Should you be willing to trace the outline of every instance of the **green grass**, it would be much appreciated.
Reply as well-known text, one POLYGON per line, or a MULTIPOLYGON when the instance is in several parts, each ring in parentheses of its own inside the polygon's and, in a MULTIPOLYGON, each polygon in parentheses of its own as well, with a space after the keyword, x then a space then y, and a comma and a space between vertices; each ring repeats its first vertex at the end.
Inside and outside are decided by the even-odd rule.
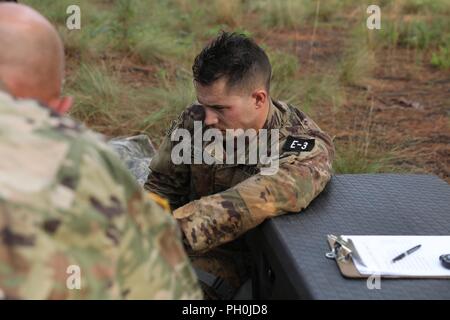
POLYGON ((448 45, 440 47, 438 51, 432 53, 431 61, 430 61, 433 66, 443 69, 450 69, 450 45, 448 45))
POLYGON ((271 50, 267 50, 273 68, 270 94, 274 98, 284 101, 300 108, 305 112, 309 112, 318 107, 326 105, 337 108, 342 104, 344 97, 336 76, 331 74, 325 75, 321 74, 311 75, 306 78, 298 77, 301 73, 301 66, 298 60, 298 57, 292 54, 278 50, 271 50))
POLYGON ((375 56, 374 52, 364 45, 359 46, 351 47, 344 53, 344 57, 341 61, 338 68, 339 72, 339 79, 343 84, 348 85, 361 85, 372 73, 375 67, 375 56))
POLYGON ((438 68, 447 69, 448 67, 447 49, 450 41, 450 2, 442 0, 384 0, 382 6, 382 29, 375 33, 375 42, 378 48, 389 49, 388 55, 393 53, 398 48, 402 48, 413 51, 416 65, 426 63, 430 63, 438 68))
POLYGON ((133 1, 120 0, 114 9, 114 18, 111 22, 115 37, 115 49, 126 52, 133 56, 137 57, 141 63, 148 64, 161 63, 178 63, 192 57, 192 47, 193 39, 188 33, 181 30, 177 30, 176 22, 172 17, 180 15, 179 8, 172 8, 171 3, 159 2, 133 1))
POLYGON ((446 1, 428 0, 408 0, 403 3, 402 8, 402 12, 406 14, 450 14, 450 2, 446 1))
POLYGON ((135 30, 130 40, 132 44, 130 51, 138 55, 142 63, 174 62, 178 60, 181 61, 190 61, 193 55, 192 45, 193 41, 192 37, 179 38, 164 30, 153 28, 146 28, 144 25, 141 29, 135 30))
POLYGON ((213 0, 212 2, 213 4, 208 11, 208 15, 212 18, 210 21, 215 24, 220 24, 229 26, 234 28, 241 24, 243 15, 245 9, 242 0, 213 0))
POLYGON ((312 1, 296 0, 272 1, 259 0, 254 2, 254 8, 262 18, 261 19, 263 24, 268 27, 275 28, 297 28, 303 25, 307 16, 312 14, 315 9, 314 3, 312 1))
POLYGON ((276 50, 266 49, 270 61, 272 66, 272 81, 281 81, 294 78, 300 68, 300 64, 298 60, 298 57, 294 55, 280 50, 276 50))
POLYGON ((264 48, 268 55, 272 66, 272 75, 270 93, 273 98, 282 100, 286 102, 295 104, 299 102, 300 92, 298 89, 298 80, 296 76, 300 68, 300 65, 298 59, 295 55, 279 50, 273 50, 268 47, 264 48))
POLYGON ((436 16, 438 17, 421 18, 417 17, 409 21, 405 21, 401 18, 397 20, 388 20, 383 22, 383 26, 379 36, 380 41, 387 47, 397 47, 416 48, 422 50, 430 48, 435 48, 443 44, 443 43, 450 32, 450 21, 447 16, 442 17, 436 16))
POLYGON ((161 82, 160 80, 161 86, 145 89, 149 99, 148 103, 152 106, 152 109, 144 116, 140 122, 141 130, 152 134, 153 136, 162 134, 170 123, 186 107, 195 101, 195 95, 192 80, 184 74, 178 75, 173 82, 163 78, 167 76, 163 73, 160 74, 161 82))
POLYGON ((49 0, 26 0, 21 2, 27 4, 39 11, 55 25, 64 43, 65 50, 69 55, 86 59, 95 58, 109 48, 113 37, 111 25, 112 15, 110 11, 100 10, 96 2, 81 0, 74 1, 68 0, 55 1, 49 0), (69 16, 66 12, 67 7, 72 4, 79 5, 81 14, 81 30, 68 30, 66 26, 66 21, 69 16))
POLYGON ((114 116, 119 106, 118 99, 122 89, 120 82, 116 77, 108 72, 105 66, 100 66, 86 65, 82 64, 67 84, 68 89, 66 93, 72 95, 76 98, 74 107, 70 110, 72 115, 86 122, 91 123, 101 118, 115 124, 116 120, 114 116))
POLYGON ((392 172, 397 172, 397 169, 389 165, 389 164, 392 159, 392 155, 388 152, 382 153, 378 153, 374 155, 367 155, 364 151, 363 146, 355 143, 351 143, 348 145, 344 145, 340 146, 337 142, 336 147, 336 157, 333 163, 333 167, 336 174, 352 174, 369 173, 392 172))
POLYGON ((87 15, 90 10, 88 9, 89 1, 83 0, 74 1, 68 0, 61 0, 57 1, 49 0, 25 0, 19 2, 26 4, 32 7, 44 15, 48 19, 53 23, 63 25, 65 25, 68 15, 66 12, 67 7, 71 5, 79 5, 84 19, 85 10, 87 15))
MULTIPOLYGON (((70 77, 67 84, 68 89, 63 94, 73 95, 75 102, 70 112, 72 116, 84 122, 90 127, 94 129, 110 136, 125 135, 131 135, 144 131, 154 137, 155 133, 144 126, 149 125, 142 120, 157 109, 155 101, 157 95, 152 92, 159 88, 135 88, 121 81, 119 75, 112 73, 111 68, 106 65, 91 65, 81 64, 78 69, 77 72, 70 77)), ((164 107, 169 109, 170 105, 164 107)))
POLYGON ((337 111, 345 101, 345 94, 343 88, 339 82, 338 78, 334 75, 328 75, 316 74, 302 80, 298 89, 300 92, 300 105, 309 112, 317 108, 324 106, 331 106, 333 111, 337 111))
POLYGON ((301 66, 298 60, 298 57, 292 54, 278 50, 273 50, 269 49, 267 50, 272 66, 272 78, 270 94, 273 98, 281 100, 299 107, 306 112, 311 112, 314 108, 326 105, 337 108, 342 104, 344 99, 342 89, 336 76, 332 74, 319 74, 311 75, 306 78, 298 77, 301 73, 301 66))
POLYGON ((280 1, 262 0, 256 0, 251 2, 252 5, 251 10, 257 12, 260 17, 260 20, 262 24, 270 28, 284 29, 301 28, 305 26, 305 24, 310 23, 316 20, 320 22, 328 22, 336 18, 343 9, 347 8, 349 4, 354 4, 358 2, 354 0, 284 0, 280 1))
POLYGON ((415 48, 424 49, 430 46, 434 47, 440 44, 442 39, 442 30, 446 30, 449 26, 448 22, 438 19, 437 20, 427 21, 413 21, 409 23, 402 24, 399 31, 398 40, 398 46, 409 46, 415 48))
POLYGON ((351 36, 346 42, 344 47, 343 54, 338 65, 337 70, 340 82, 346 85, 362 85, 366 79, 371 76, 376 66, 375 51, 374 45, 371 42, 370 34, 371 32, 364 26, 359 25, 350 32, 351 36))

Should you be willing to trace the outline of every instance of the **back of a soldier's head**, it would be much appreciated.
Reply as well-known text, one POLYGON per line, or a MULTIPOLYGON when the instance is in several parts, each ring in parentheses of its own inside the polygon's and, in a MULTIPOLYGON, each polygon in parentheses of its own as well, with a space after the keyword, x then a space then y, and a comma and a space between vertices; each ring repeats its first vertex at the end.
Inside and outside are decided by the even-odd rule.
POLYGON ((232 90, 235 89, 250 91, 261 85, 268 93, 270 88, 271 66, 267 55, 253 40, 246 36, 241 34, 222 32, 218 37, 202 50, 195 60, 192 68, 195 81, 204 86, 208 86, 218 79, 223 78, 227 79, 227 87, 232 90))
POLYGON ((48 105, 57 111, 64 112, 70 107, 71 99, 65 98, 60 98, 62 82, 64 75, 64 53, 62 43, 54 27, 43 16, 33 9, 27 6, 14 3, 0 2, 0 49, 0 80, 3 90, 18 98, 28 98, 37 100, 48 105))

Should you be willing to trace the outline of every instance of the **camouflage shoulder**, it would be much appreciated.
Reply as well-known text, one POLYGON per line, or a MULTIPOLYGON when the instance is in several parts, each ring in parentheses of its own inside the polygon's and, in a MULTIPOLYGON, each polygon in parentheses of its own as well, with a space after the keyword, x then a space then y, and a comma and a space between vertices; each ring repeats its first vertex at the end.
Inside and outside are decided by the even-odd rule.
POLYGON ((318 125, 313 121, 311 117, 298 107, 295 106, 291 104, 286 104, 287 108, 288 108, 287 113, 288 114, 287 121, 287 125, 300 127, 305 131, 309 131, 313 130, 320 131, 320 129, 318 125))
POLYGON ((288 109, 288 113, 287 120, 284 126, 280 131, 280 136, 282 139, 280 146, 282 149, 282 153, 284 156, 300 152, 301 156, 306 156, 312 146, 311 153, 313 155, 315 150, 327 150, 332 159, 334 156, 334 146, 331 137, 319 127, 313 119, 300 109, 287 103, 288 109), (287 150, 290 149, 285 146, 288 142, 293 148, 299 150, 287 150), (306 148, 303 151, 302 148, 306 148))

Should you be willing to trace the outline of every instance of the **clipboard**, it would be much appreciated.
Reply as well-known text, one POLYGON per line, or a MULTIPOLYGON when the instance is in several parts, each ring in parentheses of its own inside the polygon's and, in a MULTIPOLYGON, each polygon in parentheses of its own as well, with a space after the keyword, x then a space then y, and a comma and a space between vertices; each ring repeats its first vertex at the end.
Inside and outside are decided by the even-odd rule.
POLYGON ((356 259, 360 258, 351 240, 349 241, 345 240, 340 236, 336 236, 331 234, 327 236, 327 240, 330 247, 331 251, 325 254, 327 258, 335 260, 341 273, 344 277, 351 278, 367 278, 370 276, 360 274, 353 262, 353 256, 356 259))
MULTIPOLYGON (((325 256, 329 259, 335 260, 342 275, 347 278, 368 278, 374 275, 364 274, 360 273, 354 263, 356 259, 360 264, 364 265, 364 264, 351 239, 345 239, 341 236, 329 234, 327 237, 327 241, 330 247, 331 251, 326 253, 325 256)), ((446 276, 427 275, 423 276, 401 275, 392 275, 376 274, 382 278, 393 278, 426 279, 450 279, 450 275, 446 276)))

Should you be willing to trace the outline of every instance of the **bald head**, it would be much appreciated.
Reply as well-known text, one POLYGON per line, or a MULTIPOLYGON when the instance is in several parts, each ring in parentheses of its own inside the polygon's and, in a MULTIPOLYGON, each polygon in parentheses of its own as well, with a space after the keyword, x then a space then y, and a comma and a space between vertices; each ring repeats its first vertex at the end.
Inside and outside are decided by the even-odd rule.
POLYGON ((27 6, 13 3, 0 3, 0 81, 10 94, 20 98, 31 98, 49 104, 59 98, 64 70, 64 55, 62 42, 53 26, 41 15, 36 11, 27 6))

